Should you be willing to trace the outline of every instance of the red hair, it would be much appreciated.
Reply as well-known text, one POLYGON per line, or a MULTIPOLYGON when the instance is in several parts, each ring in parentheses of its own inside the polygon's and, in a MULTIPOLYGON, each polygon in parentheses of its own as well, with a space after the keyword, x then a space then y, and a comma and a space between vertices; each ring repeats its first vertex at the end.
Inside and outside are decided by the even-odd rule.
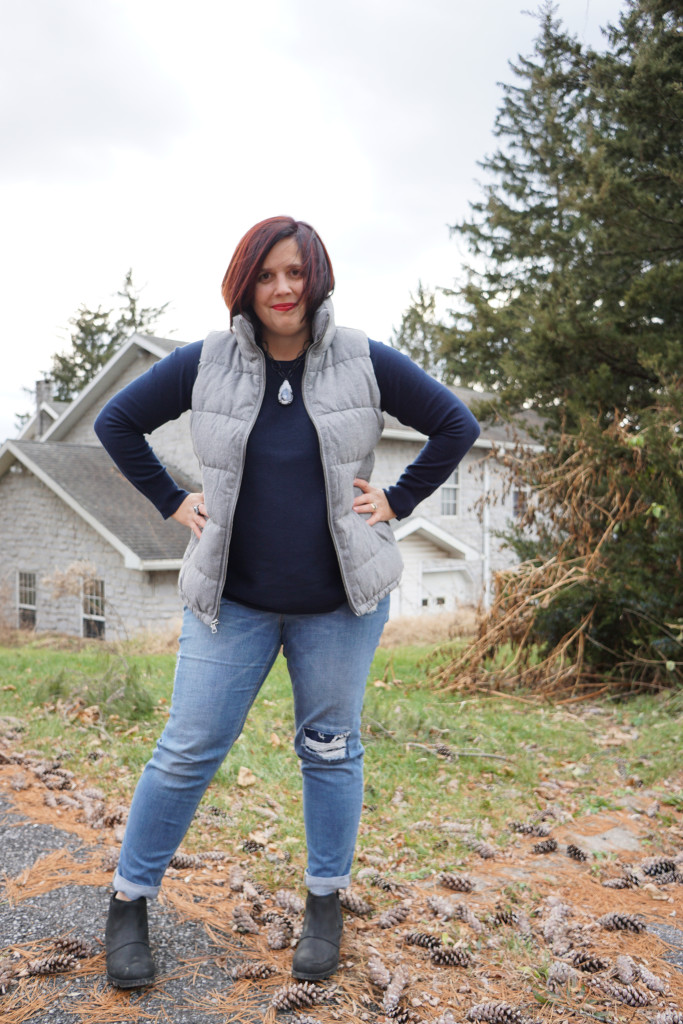
POLYGON ((301 256, 304 281, 302 296, 308 319, 312 317, 315 311, 334 289, 334 276, 330 259, 324 245, 312 227, 307 222, 297 221, 290 217, 281 216, 266 219, 253 226, 238 243, 222 282, 222 295, 229 310, 231 323, 238 314, 253 314, 252 302, 258 274, 270 250, 280 241, 290 237, 296 240, 301 256))

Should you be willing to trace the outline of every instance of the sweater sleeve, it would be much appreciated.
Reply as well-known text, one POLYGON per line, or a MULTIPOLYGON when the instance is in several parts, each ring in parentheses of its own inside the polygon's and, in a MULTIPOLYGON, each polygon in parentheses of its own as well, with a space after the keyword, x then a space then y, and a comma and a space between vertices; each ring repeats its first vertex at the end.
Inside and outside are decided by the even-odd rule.
POLYGON ((405 468, 398 481, 384 490, 388 500, 398 519, 407 518, 416 506, 446 481, 479 436, 480 426, 462 401, 445 386, 430 376, 405 355, 386 345, 370 340, 370 355, 380 391, 382 410, 429 438, 415 460, 405 468))
POLYGON ((103 446, 126 478, 147 498, 152 502, 164 518, 169 518, 181 504, 188 492, 177 484, 160 461, 145 436, 168 421, 176 419, 191 407, 192 391, 197 374, 203 341, 179 347, 125 387, 106 403, 95 421, 94 429, 103 446))

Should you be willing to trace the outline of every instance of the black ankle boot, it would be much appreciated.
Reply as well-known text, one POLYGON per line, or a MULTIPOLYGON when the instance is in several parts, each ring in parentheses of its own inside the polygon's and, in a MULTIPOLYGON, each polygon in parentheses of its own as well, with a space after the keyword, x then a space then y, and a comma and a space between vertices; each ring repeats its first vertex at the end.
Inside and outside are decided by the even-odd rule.
POLYGON ((105 934, 107 977, 112 984, 123 989, 139 987, 153 983, 155 970, 149 946, 146 898, 141 897, 134 901, 118 900, 115 895, 111 898, 105 934))
POLYGON ((336 892, 325 896, 317 896, 309 892, 307 898, 302 933, 293 958, 292 973, 295 978, 309 980, 320 980, 328 977, 337 969, 339 961, 339 948, 343 925, 341 906, 336 892))

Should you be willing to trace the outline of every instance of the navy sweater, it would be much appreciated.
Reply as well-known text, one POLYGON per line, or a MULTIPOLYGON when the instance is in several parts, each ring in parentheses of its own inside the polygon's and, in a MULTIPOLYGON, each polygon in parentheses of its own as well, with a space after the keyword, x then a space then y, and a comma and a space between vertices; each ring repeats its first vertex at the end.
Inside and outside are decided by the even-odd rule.
MULTIPOLYGON (((327 519, 324 479, 317 435, 301 400, 303 365, 297 366, 289 377, 296 398, 290 406, 281 406, 276 399, 282 379, 267 359, 266 388, 262 406, 248 441, 243 477, 234 518, 224 596, 256 608, 295 615, 335 610, 346 597, 327 519)), ((381 396, 381 409, 430 438, 416 459, 384 493, 398 518, 404 518, 448 478, 479 435, 479 425, 461 401, 402 354, 385 345, 370 340, 370 355, 381 396)), ((177 348, 108 402, 94 424, 99 439, 128 480, 168 519, 187 496, 161 464, 144 436, 190 408, 203 342, 177 348)), ((285 370, 293 364, 279 363, 285 370)))

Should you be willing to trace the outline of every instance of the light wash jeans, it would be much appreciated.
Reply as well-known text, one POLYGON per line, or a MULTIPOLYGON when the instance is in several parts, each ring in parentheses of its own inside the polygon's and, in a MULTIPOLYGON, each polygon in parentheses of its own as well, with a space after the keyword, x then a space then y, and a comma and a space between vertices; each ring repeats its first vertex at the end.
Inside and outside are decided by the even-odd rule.
POLYGON ((318 896, 348 886, 363 798, 363 748, 360 738, 360 720, 368 671, 388 615, 389 599, 387 595, 373 612, 358 618, 346 604, 329 614, 283 615, 256 610, 223 599, 219 622, 215 635, 187 609, 184 614, 169 721, 135 789, 113 887, 131 898, 156 896, 169 861, 183 839, 206 788, 242 730, 249 710, 282 647, 292 684, 296 728, 294 746, 301 763, 308 860, 305 883, 318 896))

